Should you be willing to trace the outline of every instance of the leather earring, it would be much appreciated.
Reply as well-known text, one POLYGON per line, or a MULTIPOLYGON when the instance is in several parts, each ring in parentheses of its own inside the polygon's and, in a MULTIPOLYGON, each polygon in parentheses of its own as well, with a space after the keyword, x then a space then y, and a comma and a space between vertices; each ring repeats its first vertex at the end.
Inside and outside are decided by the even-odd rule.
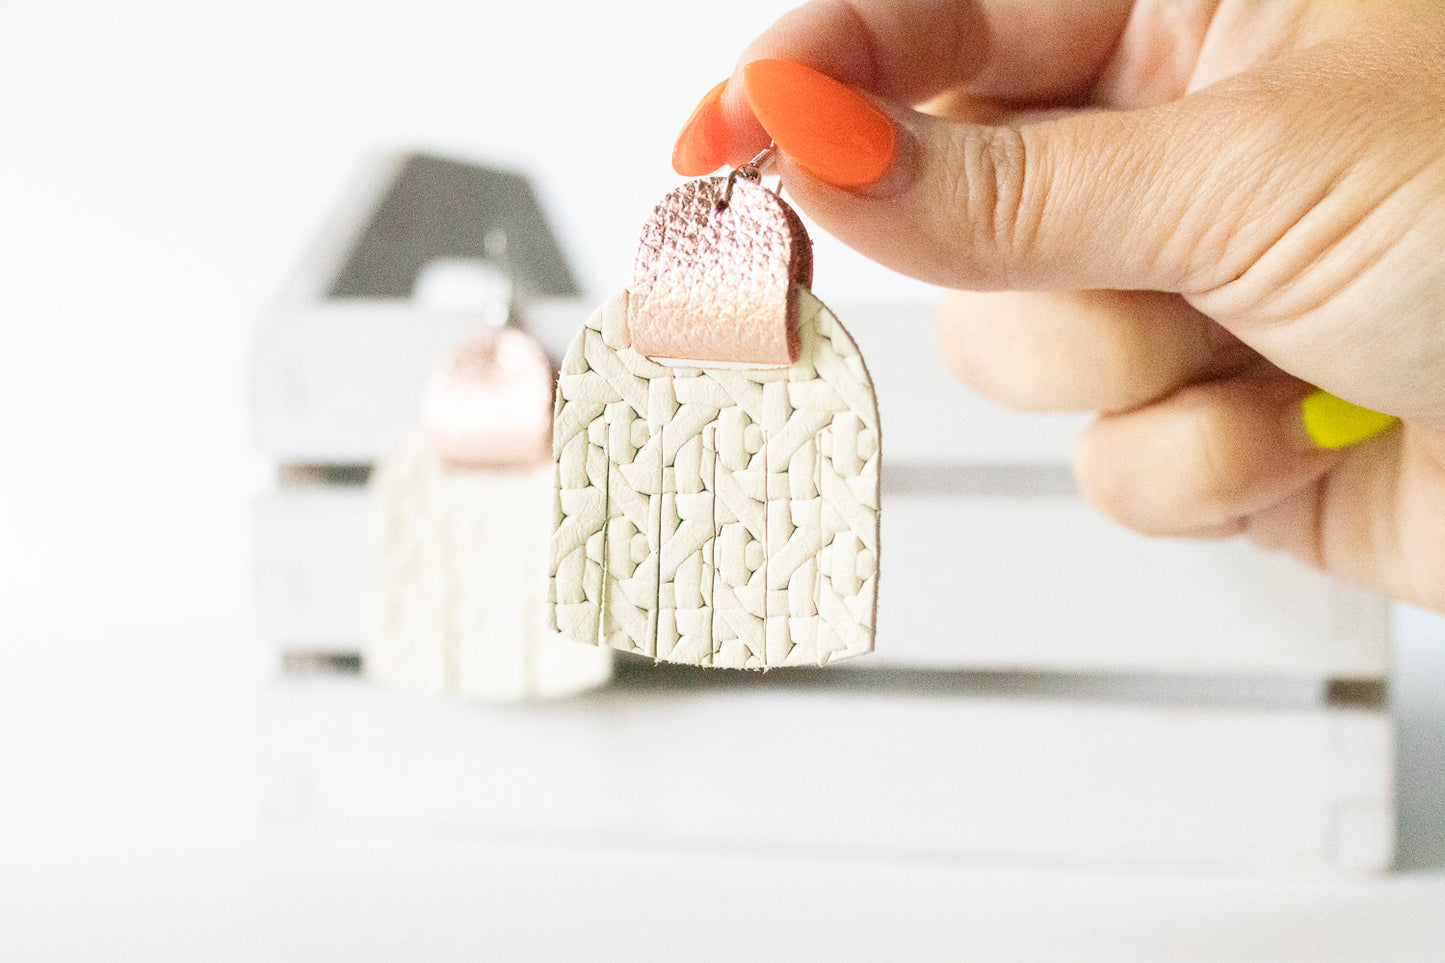
POLYGON ((363 669, 370 680, 395 688, 450 694, 478 701, 507 702, 573 695, 605 684, 611 678, 611 652, 579 648, 548 629, 544 588, 551 496, 549 401, 552 389, 552 366, 540 344, 518 328, 507 325, 456 348, 437 366, 423 397, 420 428, 377 464, 371 482, 375 598, 363 650, 363 669))
POLYGON ((688 182, 663 198, 642 230, 632 286, 597 309, 570 347, 560 372, 554 412, 553 445, 556 485, 549 603, 555 629, 575 640, 671 662, 737 668, 820 665, 873 650, 879 545, 879 417, 872 384, 856 343, 811 291, 812 245, 796 213, 760 180, 767 152, 730 175, 688 182))

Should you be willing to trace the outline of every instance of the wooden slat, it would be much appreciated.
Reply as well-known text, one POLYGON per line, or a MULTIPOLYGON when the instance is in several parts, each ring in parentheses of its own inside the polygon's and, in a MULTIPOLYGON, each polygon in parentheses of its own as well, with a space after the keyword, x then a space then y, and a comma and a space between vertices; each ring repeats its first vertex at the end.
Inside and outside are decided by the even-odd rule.
POLYGON ((280 679, 265 692, 263 753, 268 810, 282 819, 420 826, 576 842, 624 840, 686 848, 898 853, 1158 865, 1382 869, 1393 852, 1393 725, 1379 709, 1307 705, 1275 709, 1246 700, 1222 703, 1086 701, 905 680, 879 688, 863 673, 822 674, 791 683, 778 671, 765 676, 710 672, 700 688, 679 670, 655 670, 650 664, 605 692, 557 703, 497 708, 404 697, 372 689, 354 676, 280 679))
MULTIPOLYGON (((877 650, 859 665, 1111 672, 1302 676, 1316 678, 1381 678, 1389 673, 1388 607, 1382 600, 1335 583, 1280 556, 1260 552, 1243 543, 1145 539, 1107 521, 1065 494, 1009 498, 948 492, 948 474, 936 472, 912 479, 899 471, 885 476, 877 650)), ((269 643, 284 650, 354 652, 359 649, 367 594, 366 494, 359 486, 284 489, 257 502, 257 627, 269 643)), ((964 472, 956 488, 989 484, 964 472)))

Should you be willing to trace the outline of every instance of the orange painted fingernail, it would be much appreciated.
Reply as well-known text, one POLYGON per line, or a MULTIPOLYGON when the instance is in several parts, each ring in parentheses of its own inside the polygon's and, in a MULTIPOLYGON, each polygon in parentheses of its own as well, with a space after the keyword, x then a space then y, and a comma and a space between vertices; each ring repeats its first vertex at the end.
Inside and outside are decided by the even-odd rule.
POLYGON ((896 149, 896 132, 890 118, 867 98, 845 84, 803 65, 782 60, 757 60, 744 67, 744 92, 755 116, 780 149, 816 178, 838 187, 854 187, 874 182, 889 169, 896 149))
POLYGON ((699 102, 683 126, 676 141, 672 156, 673 169, 680 175, 692 177, 706 175, 723 165, 725 157, 719 145, 723 142, 723 118, 720 101, 728 82, 726 78, 707 92, 699 102))

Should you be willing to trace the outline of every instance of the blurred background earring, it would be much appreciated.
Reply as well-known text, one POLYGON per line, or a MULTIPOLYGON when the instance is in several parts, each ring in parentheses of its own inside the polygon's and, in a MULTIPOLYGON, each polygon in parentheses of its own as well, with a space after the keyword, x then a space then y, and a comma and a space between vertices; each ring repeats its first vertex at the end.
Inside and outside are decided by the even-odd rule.
MULTIPOLYGON (((551 420, 553 373, 542 347, 518 328, 498 327, 456 349, 437 366, 423 399, 421 430, 380 461, 372 477, 372 535, 377 567, 373 618, 361 653, 366 677, 383 684, 491 701, 567 696, 604 683, 610 678, 611 652, 574 645, 546 627, 547 549, 552 509, 551 420)), ((511 299, 495 304, 504 319, 511 299)))

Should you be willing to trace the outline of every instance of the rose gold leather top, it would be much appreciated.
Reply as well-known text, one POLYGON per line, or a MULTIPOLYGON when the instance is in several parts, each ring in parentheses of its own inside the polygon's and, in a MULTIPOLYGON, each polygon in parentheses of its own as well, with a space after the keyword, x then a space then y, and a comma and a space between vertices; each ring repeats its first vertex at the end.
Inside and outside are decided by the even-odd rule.
POLYGON ((464 344, 447 357, 434 372, 423 396, 422 428, 444 461, 455 467, 509 466, 533 464, 551 459, 550 433, 552 417, 553 376, 550 362, 538 342, 517 329, 503 328, 487 339, 464 344))
POLYGON ((629 299, 628 323, 632 349, 650 358, 729 363, 741 366, 782 366, 797 360, 799 342, 790 285, 810 286, 812 269, 811 243, 796 213, 774 193, 745 177, 735 176, 730 191, 725 176, 691 181, 665 196, 642 230, 629 299))

